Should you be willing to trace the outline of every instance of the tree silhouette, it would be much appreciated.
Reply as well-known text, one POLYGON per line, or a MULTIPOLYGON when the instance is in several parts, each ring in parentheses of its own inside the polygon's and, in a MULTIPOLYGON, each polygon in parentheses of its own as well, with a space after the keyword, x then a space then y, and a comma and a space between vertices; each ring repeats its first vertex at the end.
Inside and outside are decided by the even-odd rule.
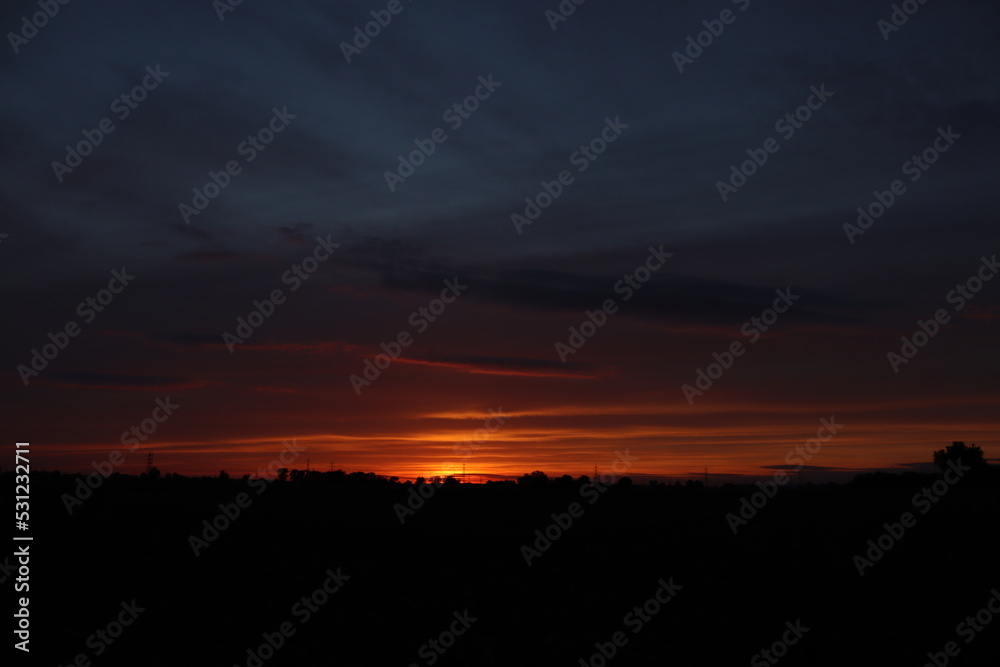
POLYGON ((936 466, 942 470, 947 470, 950 461, 963 464, 974 469, 985 468, 986 464, 982 449, 974 444, 967 447, 963 441, 953 441, 952 445, 949 446, 944 449, 935 451, 933 455, 933 460, 936 466))
POLYGON ((542 471, 536 470, 529 474, 523 475, 517 479, 518 484, 537 486, 543 486, 547 484, 549 480, 547 474, 542 471))

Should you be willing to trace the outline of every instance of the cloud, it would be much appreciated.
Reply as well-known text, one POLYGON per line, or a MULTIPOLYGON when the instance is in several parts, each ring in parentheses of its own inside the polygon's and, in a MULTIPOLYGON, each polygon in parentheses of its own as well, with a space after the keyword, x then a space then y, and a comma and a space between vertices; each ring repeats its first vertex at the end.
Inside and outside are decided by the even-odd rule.
POLYGON ((397 358, 395 362, 451 369, 466 373, 546 378, 595 379, 601 376, 585 364, 564 363, 541 359, 518 358, 487 356, 442 356, 432 358, 404 357, 397 358))

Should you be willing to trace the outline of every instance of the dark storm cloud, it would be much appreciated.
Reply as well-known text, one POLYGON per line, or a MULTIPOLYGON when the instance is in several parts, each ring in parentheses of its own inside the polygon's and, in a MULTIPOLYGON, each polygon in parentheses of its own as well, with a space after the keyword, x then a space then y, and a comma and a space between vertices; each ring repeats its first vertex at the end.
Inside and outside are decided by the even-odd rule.
POLYGON ((595 251, 570 259, 554 257, 550 262, 554 267, 577 270, 559 270, 555 268, 511 268, 455 264, 431 256, 425 248, 417 244, 379 239, 369 239, 345 248, 342 262, 333 261, 330 266, 346 265, 366 276, 373 285, 394 292, 416 291, 431 295, 440 291, 444 278, 457 277, 469 285, 468 298, 479 301, 529 307, 550 311, 579 311, 598 308, 609 298, 616 299, 628 315, 679 322, 730 323, 734 317, 754 315, 774 301, 776 288, 789 288, 801 299, 801 305, 788 314, 788 319, 809 322, 848 323, 885 308, 886 303, 862 297, 849 298, 788 286, 756 286, 678 275, 663 270, 664 275, 656 274, 638 290, 632 290, 623 279, 644 262, 648 248, 595 251), (608 272, 581 272, 584 267, 607 268, 608 272), (618 274, 610 273, 611 267, 625 269, 618 274), (632 292, 628 301, 622 298, 632 292))

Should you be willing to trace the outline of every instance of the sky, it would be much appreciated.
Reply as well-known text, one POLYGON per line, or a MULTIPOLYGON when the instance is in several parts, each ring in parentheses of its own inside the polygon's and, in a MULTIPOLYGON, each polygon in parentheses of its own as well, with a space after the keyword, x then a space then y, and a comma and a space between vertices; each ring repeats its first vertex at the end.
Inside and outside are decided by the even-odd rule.
POLYGON ((121 451, 120 472, 143 471, 149 452, 162 472, 253 474, 295 441, 299 468, 361 470, 405 478, 462 473, 493 480, 542 469, 551 475, 608 473, 626 450, 632 479, 683 479, 709 472, 712 483, 761 478, 802 465, 807 479, 843 481, 868 470, 927 470, 933 451, 961 439, 1000 461, 997 335, 1000 313, 997 216, 997 5, 988 1, 928 2, 894 18, 891 2, 585 2, 565 17, 554 0, 475 3, 410 1, 362 3, 72 2, 43 18, 37 3, 18 0, 3 7, 0 275, 5 302, 3 399, 7 440, 32 442, 36 468, 81 472, 121 451))

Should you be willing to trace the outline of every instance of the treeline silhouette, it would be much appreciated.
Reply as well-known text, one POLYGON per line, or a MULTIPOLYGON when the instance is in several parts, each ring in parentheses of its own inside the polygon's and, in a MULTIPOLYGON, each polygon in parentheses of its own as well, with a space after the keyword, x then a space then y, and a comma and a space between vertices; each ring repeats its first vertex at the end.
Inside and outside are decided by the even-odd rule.
MULTIPOLYGON (((950 445, 933 453, 933 462, 944 474, 953 464, 963 469, 963 484, 975 484, 1000 485, 1000 466, 992 466, 988 464, 981 448, 975 444, 967 445, 961 441, 955 441, 950 445)), ((878 472, 858 474, 852 481, 850 485, 860 487, 906 487, 923 485, 937 478, 939 474, 912 472, 894 473, 878 472)))
MULTIPOLYGON (((399 477, 360 471, 348 472, 341 469, 326 471, 279 468, 273 481, 280 483, 323 485, 341 485, 379 487, 421 485, 426 484, 449 487, 472 482, 479 475, 471 474, 464 481, 457 475, 422 477, 401 481, 399 477)), ((951 463, 960 464, 969 470, 965 477, 974 483, 1000 484, 1000 466, 989 465, 982 450, 978 445, 955 441, 950 445, 933 453, 933 463, 944 473, 951 463)), ((599 474, 593 481, 588 475, 573 476, 566 474, 556 477, 537 469, 510 480, 486 480, 482 486, 576 488, 586 484, 596 483, 623 488, 631 487, 635 484, 631 477, 599 474)), ((938 474, 910 471, 895 473, 878 471, 858 474, 847 485, 861 487, 881 486, 890 487, 908 486, 923 484, 936 478, 938 474)), ((247 483, 254 476, 248 473, 237 480, 224 470, 213 476, 188 476, 177 473, 164 474, 155 466, 138 475, 114 472, 107 478, 111 480, 125 478, 167 482, 185 480, 228 482, 242 481, 247 483)), ((671 483, 650 479, 643 485, 652 488, 704 488, 702 480, 690 479, 671 483)), ((742 483, 727 482, 719 486, 727 488, 753 485, 753 480, 742 483)), ((68 473, 70 477, 96 473, 68 473)), ((44 474, 59 476, 59 470, 44 474)), ((825 485, 840 486, 835 481, 825 485)), ((808 481, 807 486, 817 485, 808 481)))

